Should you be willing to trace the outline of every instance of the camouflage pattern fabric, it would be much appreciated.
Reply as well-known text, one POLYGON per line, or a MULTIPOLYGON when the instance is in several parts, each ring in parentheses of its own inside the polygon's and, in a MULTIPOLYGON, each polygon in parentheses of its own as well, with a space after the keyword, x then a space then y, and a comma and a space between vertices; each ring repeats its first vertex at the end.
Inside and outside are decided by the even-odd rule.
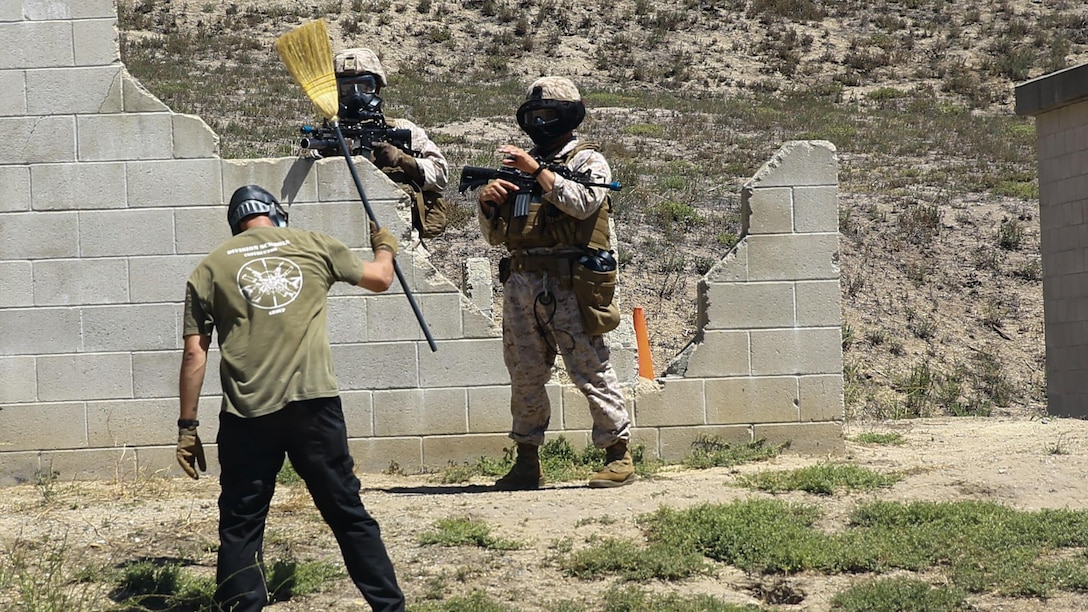
POLYGON ((512 440, 541 446, 550 421, 551 408, 545 387, 551 376, 557 353, 562 354, 566 369, 572 381, 587 398, 593 422, 592 441, 597 448, 604 448, 630 437, 630 419, 616 375, 609 361, 610 351, 602 336, 590 336, 585 332, 574 293, 568 282, 540 272, 515 271, 504 285, 503 322, 504 359, 511 379, 512 440))

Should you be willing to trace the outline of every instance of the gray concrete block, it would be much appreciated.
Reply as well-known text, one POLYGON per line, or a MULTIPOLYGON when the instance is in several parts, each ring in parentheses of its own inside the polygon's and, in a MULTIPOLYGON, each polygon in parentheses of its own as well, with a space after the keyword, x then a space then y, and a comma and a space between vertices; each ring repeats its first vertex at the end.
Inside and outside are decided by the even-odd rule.
POLYGON ((841 374, 842 364, 841 327, 833 328, 815 328, 791 330, 752 331, 752 374, 758 376, 819 374, 841 374))
MULTIPOLYGON (((319 232, 336 238, 353 249, 370 249, 370 241, 368 221, 365 212, 359 204, 341 202, 333 203, 310 204, 306 203, 296 204, 289 209, 291 227, 319 232)), ((404 271, 406 264, 401 261, 404 257, 398 257, 398 261, 404 271)), ((367 255, 363 260, 370 260, 371 256, 367 255)))
POLYGON ((465 338, 470 338, 474 339, 483 338, 501 337, 501 329, 494 320, 473 309, 462 309, 462 327, 465 338))
POLYGON ((0 70, 0 116, 21 116, 27 114, 27 104, 25 76, 25 70, 0 70))
POLYGON ((133 398, 132 361, 129 353, 97 354, 83 353, 78 355, 59 355, 41 356, 37 358, 39 397, 42 401, 83 401, 99 399, 128 399, 133 398))
POLYGON ((489 259, 482 257, 468 257, 464 263, 464 284, 466 293, 474 305, 483 313, 489 317, 492 313, 494 293, 493 276, 489 259))
POLYGON ((169 108, 150 92, 124 68, 122 75, 122 91, 124 111, 128 113, 169 112, 169 108))
POLYGON ((438 352, 431 352, 425 343, 418 344, 420 354, 418 358, 420 376, 419 385, 426 387, 444 387, 501 385, 509 383, 509 377, 503 360, 501 339, 475 339, 437 342, 438 352))
POLYGON ((96 352, 160 350, 176 348, 178 344, 179 330, 175 313, 177 306, 170 304, 124 304, 124 305, 90 306, 82 308, 84 350, 96 352))
POLYGON ((749 231, 753 234, 786 234, 794 232, 793 191, 790 187, 745 189, 742 194, 750 211, 749 222, 749 231))
POLYGON ((80 256, 87 257, 140 256, 170 254, 174 253, 174 212, 167 209, 154 209, 128 210, 79 212, 80 256))
MULTIPOLYGON (((51 115, 105 113, 116 113, 122 111, 122 100, 120 86, 120 65, 42 69, 26 71, 27 109, 29 115, 51 115), (72 94, 79 91, 79 95, 72 94)), ((130 138, 137 139, 137 134, 130 134, 130 138)))
POLYGON ((137 256, 128 258, 128 289, 131 302, 136 303, 169 302, 183 302, 187 280, 204 255, 165 255, 141 257, 137 256))
POLYGON ((44 403, 5 405, 0 412, 0 445, 5 452, 14 451, 85 447, 87 443, 85 406, 83 402, 68 402, 66 403, 44 403))
POLYGON ((422 439, 423 455, 423 465, 434 469, 441 468, 449 464, 475 463, 479 458, 484 457, 492 459, 499 459, 503 457, 505 448, 514 444, 507 436, 498 434, 468 434, 452 436, 430 436, 422 439))
MULTIPOLYGON (((133 394, 136 399, 144 399, 178 397, 178 381, 181 358, 181 350, 161 350, 156 351, 132 352, 133 384, 133 394)), ((218 379, 217 370, 208 367, 206 371, 205 380, 205 389, 209 378, 218 379)))
POLYGON ((838 186, 818 186, 816 187, 797 187, 793 190, 795 231, 799 233, 825 233, 838 231, 838 186))
MULTIPOLYGON (((592 430, 593 422, 589 408, 588 399, 578 388, 570 384, 554 385, 558 391, 559 401, 552 400, 553 411, 552 423, 558 425, 564 430, 592 430), (562 413, 557 412, 561 405, 562 413)), ((629 411, 632 406, 626 405, 629 411)))
POLYGON ((768 282, 766 283, 715 283, 708 285, 701 293, 700 308, 705 314, 700 315, 700 320, 705 321, 704 328, 708 330, 725 329, 747 329, 793 327, 796 323, 794 286, 793 282, 768 282))
MULTIPOLYGON (((318 197, 321 202, 346 201, 359 202, 359 195, 348 165, 344 158, 342 156, 311 162, 317 174, 318 197)), ((395 203, 406 197, 402 191, 370 162, 361 156, 355 156, 353 161, 368 200, 373 204, 379 200, 388 200, 395 211, 395 203)))
MULTIPOLYGON (((39 482, 40 474, 39 451, 29 451, 27 452, 10 452, 0 453, 0 487, 14 486, 26 484, 34 484, 39 482)), ((0 2, 0 11, 3 10, 3 2, 0 2)))
POLYGON ((0 164, 16 164, 72 161, 76 160, 76 125, 75 116, 61 116, 41 117, 0 117, 0 132, 7 136, 0 140, 0 164))
POLYGON ((701 425, 706 423, 704 381, 700 379, 667 379, 656 391, 640 390, 629 403, 629 410, 632 414, 636 428, 666 426, 689 425, 701 425))
POLYGON ((7 22, 22 21, 24 18, 22 10, 22 4, 21 0, 0 0, 0 22, 7 22))
POLYGON ((370 437, 374 435, 374 400, 373 393, 369 391, 347 391, 340 394, 348 437, 370 437))
POLYGON ((367 303, 372 299, 360 296, 336 297, 331 297, 328 302, 328 327, 330 340, 340 343, 359 343, 368 341, 367 320, 368 322, 367 303))
POLYGON ((799 397, 800 419, 804 421, 843 421, 845 417, 844 409, 843 380, 841 375, 829 376, 802 376, 799 380, 799 397))
POLYGON ((0 310, 0 338, 4 338, 0 345, 0 355, 30 355, 48 353, 74 353, 82 350, 80 311, 74 308, 34 308, 17 310, 7 309, 0 310))
POLYGON ((670 462, 678 462, 692 454, 693 444, 706 437, 719 439, 725 443, 735 445, 749 444, 753 441, 751 427, 742 425, 716 426, 700 426, 662 427, 658 429, 660 452, 659 456, 664 460, 670 462))
POLYGON ((747 237, 749 254, 749 280, 754 281, 787 280, 808 280, 837 279, 839 275, 838 233, 830 234, 777 235, 755 235, 747 237))
POLYGON ((179 159, 194 158, 209 158, 218 156, 220 138, 199 116, 176 114, 172 116, 173 130, 174 157, 179 159))
POLYGON ((795 284, 797 311, 797 325, 804 327, 830 327, 842 324, 841 301, 841 291, 838 279, 825 281, 803 281, 795 284))
POLYGON ((4 185, 4 197, 0 199, 0 212, 11 212, 26 211, 31 208, 31 191, 30 166, 0 166, 0 184, 4 185))
POLYGON ((747 375, 753 372, 750 357, 750 331, 709 331, 704 334, 701 342, 689 345, 673 365, 679 368, 677 373, 690 378, 708 378, 747 375))
POLYGON ((35 359, 31 356, 15 356, 11 357, 0 357, 0 404, 31 402, 37 400, 37 379, 35 359))
POLYGON ((181 208, 173 210, 174 220, 174 247, 179 254, 206 255, 224 241, 232 236, 226 220, 226 206, 222 207, 181 208))
POLYGON ((423 466, 422 438, 417 437, 408 437, 404 438, 383 438, 349 439, 349 450, 355 462, 355 472, 360 473, 379 473, 402 470, 407 473, 417 473, 423 466))
POLYGON ((506 386, 492 386, 490 387, 474 387, 468 388, 468 429, 470 433, 504 433, 510 430, 511 423, 510 400, 510 389, 506 386))
POLYGON ((33 287, 33 272, 32 263, 28 261, 0 261, 0 279, 4 279, 0 286, 0 308, 30 306, 34 304, 33 287))
POLYGON ((33 265, 33 281, 34 303, 40 306, 125 303, 129 299, 127 262, 123 259, 64 259, 35 261, 33 265))
MULTIPOLYGON (((218 159, 194 159, 190 160, 164 160, 128 162, 125 166, 127 177, 127 194, 130 207, 150 207, 205 206, 220 207, 224 204, 221 199, 222 189, 218 159)), ((225 220, 225 210, 221 211, 225 220)))
POLYGON ((23 17, 29 20, 57 20, 107 18, 116 19, 116 9, 112 0, 50 0, 45 2, 23 1, 23 17))
MULTIPOLYGON (((314 161, 300 158, 285 158, 246 160, 222 160, 221 164, 223 193, 222 202, 228 202, 236 189, 245 185, 255 184, 261 186, 273 194, 284 205, 318 201, 317 176, 313 168, 314 161)), ((296 227, 311 229, 303 224, 296 227)), ((293 209, 291 223, 295 222, 293 209)))
MULTIPOLYGON (((419 294, 416 298, 424 319, 434 339, 455 339, 463 337, 462 322, 462 299, 467 304, 467 299, 459 293, 433 293, 429 294, 419 294)), ((419 321, 416 321, 416 328, 420 329, 419 321)))
POLYGON ((165 113, 81 115, 76 118, 79 136, 78 147, 79 160, 86 161, 169 159, 173 157, 172 132, 172 120, 170 115, 165 113))
POLYGON ((116 12, 101 19, 81 19, 72 23, 74 44, 74 62, 80 66, 100 66, 114 63, 120 61, 116 12))
POLYGON ((40 68, 73 66, 74 61, 74 46, 72 24, 68 21, 45 21, 41 22, 25 21, 10 23, 0 23, 0 69, 23 68, 40 68))
POLYGON ((371 343, 364 344, 333 344, 332 350, 334 365, 340 388, 344 390, 389 389, 405 389, 419 387, 418 345, 410 342, 386 343, 371 343))
POLYGON ((428 435, 462 433, 468 433, 467 392, 464 388, 440 389, 431 388, 382 391, 373 391, 374 411, 374 425, 375 435, 382 437, 391 437, 411 435, 428 435))
POLYGON ((707 422, 711 424, 750 424, 766 422, 797 422, 799 418, 798 382, 796 377, 742 377, 736 378, 707 380, 705 384, 707 422))
POLYGON ((59 482, 70 482, 90 480, 107 480, 132 481, 138 476, 138 469, 136 453, 132 448, 110 448, 108 449, 80 449, 48 451, 42 453, 40 459, 42 472, 59 482))
MULTIPOLYGON (((103 448, 125 446, 129 447, 176 444, 178 435, 176 424, 178 408, 177 399, 163 399, 151 400, 124 400, 92 401, 87 403, 87 432, 88 446, 103 448)), ((199 433, 203 439, 207 437, 209 428, 205 428, 203 418, 199 433)))
POLYGON ((838 180, 838 163, 835 145, 826 141, 788 141, 756 173, 748 183, 754 187, 801 186, 825 186, 836 185, 838 180))
POLYGON ((773 445, 789 442, 789 452, 804 455, 824 456, 829 455, 841 455, 845 450, 845 442, 842 422, 826 422, 820 423, 790 424, 786 423, 764 423, 756 424, 753 431, 754 440, 762 439, 773 445))
POLYGON ((30 175, 34 198, 34 209, 39 210, 117 209, 127 207, 125 165, 121 162, 101 163, 81 163, 41 164, 32 166, 30 175))
POLYGON ((705 276, 706 282, 726 282, 747 281, 749 277, 748 266, 748 246, 745 238, 729 251, 723 259, 712 267, 705 276))
POLYGON ((366 298, 366 318, 368 338, 373 341, 419 340, 424 338, 419 324, 407 299, 404 295, 377 295, 366 298))
POLYGON ((12 212, 4 214, 0 229, 0 259, 44 259, 54 257, 74 257, 78 255, 79 241, 76 232, 78 225, 75 212, 12 212))

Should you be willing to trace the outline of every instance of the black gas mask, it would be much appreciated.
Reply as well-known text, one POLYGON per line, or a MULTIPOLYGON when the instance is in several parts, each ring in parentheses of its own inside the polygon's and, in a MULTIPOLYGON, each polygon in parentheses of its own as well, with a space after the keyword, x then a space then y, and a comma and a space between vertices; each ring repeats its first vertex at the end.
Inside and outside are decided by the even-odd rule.
POLYGON ((342 76, 337 78, 339 97, 339 118, 343 121, 351 122, 364 121, 373 121, 382 118, 382 99, 377 95, 379 88, 377 78, 371 74, 360 74, 362 75, 342 76))
POLYGON ((519 108, 516 115, 519 126, 537 146, 546 146, 553 143, 566 134, 577 128, 585 117, 585 106, 581 100, 575 101, 548 99, 542 97, 542 88, 538 86, 534 88, 529 97, 519 108))

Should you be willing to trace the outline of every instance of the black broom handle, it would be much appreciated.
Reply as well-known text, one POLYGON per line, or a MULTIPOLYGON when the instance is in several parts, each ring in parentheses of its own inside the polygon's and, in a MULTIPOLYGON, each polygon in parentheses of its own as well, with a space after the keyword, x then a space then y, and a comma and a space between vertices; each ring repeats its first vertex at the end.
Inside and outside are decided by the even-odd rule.
MULTIPOLYGON (((367 198, 349 149, 338 122, 333 124, 342 151, 347 162, 352 177, 368 217, 376 226, 380 227, 367 198)), ((434 339, 419 307, 411 291, 404 278, 401 270, 395 257, 393 263, 395 274, 401 285, 430 347, 433 353, 438 350, 434 339)))

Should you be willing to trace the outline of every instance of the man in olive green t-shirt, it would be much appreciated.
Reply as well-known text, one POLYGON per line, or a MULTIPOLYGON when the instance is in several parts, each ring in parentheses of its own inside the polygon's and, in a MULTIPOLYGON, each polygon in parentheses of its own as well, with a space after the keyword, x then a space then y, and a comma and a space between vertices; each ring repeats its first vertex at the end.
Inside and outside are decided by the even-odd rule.
POLYGON ((327 293, 335 282, 344 282, 380 293, 392 284, 397 241, 389 231, 372 226, 373 261, 363 262, 339 240, 319 233, 287 228, 287 215, 273 195, 257 185, 248 185, 235 190, 227 211, 233 235, 200 262, 187 282, 184 315, 184 349, 179 380, 180 413, 177 458, 184 471, 195 480, 207 464, 197 430, 197 406, 213 332, 217 334, 221 356, 220 377, 223 391, 217 438, 221 488, 216 600, 221 609, 242 612, 262 609, 269 601, 261 563, 265 522, 278 473, 286 456, 305 482, 319 511, 337 538, 349 575, 374 610, 403 611, 405 602, 376 522, 364 507, 359 496, 360 483, 354 474, 327 332, 327 293))

